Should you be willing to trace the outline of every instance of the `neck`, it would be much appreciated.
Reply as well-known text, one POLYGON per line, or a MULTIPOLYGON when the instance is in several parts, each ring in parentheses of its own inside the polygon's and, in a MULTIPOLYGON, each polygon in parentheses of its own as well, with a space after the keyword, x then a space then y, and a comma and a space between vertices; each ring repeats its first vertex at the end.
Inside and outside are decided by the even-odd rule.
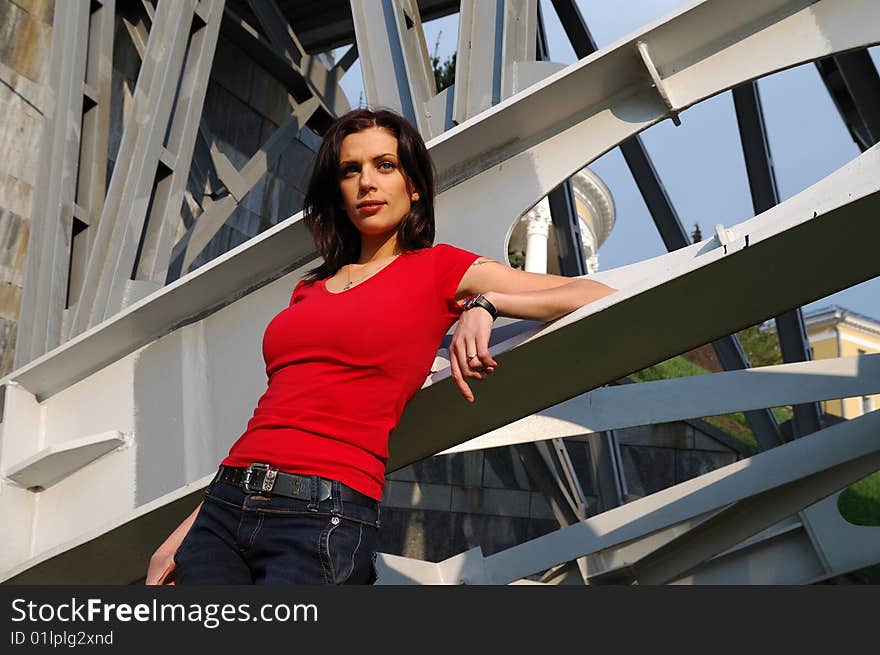
POLYGON ((357 263, 360 265, 383 260, 390 258, 398 254, 397 245, 397 239, 396 230, 387 235, 369 236, 361 234, 361 252, 357 263))

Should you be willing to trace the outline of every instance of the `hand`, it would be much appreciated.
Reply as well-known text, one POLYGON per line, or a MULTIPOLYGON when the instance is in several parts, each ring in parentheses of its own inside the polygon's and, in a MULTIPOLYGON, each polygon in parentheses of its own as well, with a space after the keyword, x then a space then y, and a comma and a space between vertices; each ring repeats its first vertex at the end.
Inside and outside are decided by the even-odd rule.
POLYGON ((152 555, 145 580, 145 585, 154 585, 167 584, 168 578, 173 579, 176 566, 174 560, 174 556, 196 518, 202 506, 201 501, 193 512, 178 526, 152 555))
POLYGON ((487 311, 479 307, 475 307, 464 312, 460 318, 450 344, 450 364, 452 376, 466 400, 470 403, 474 403, 474 397, 465 378, 483 380, 494 371, 498 364, 489 353, 488 346, 494 320, 487 311))
POLYGON ((173 585, 173 580, 176 567, 174 560, 174 553, 160 549, 154 553, 150 560, 149 566, 145 581, 145 585, 159 585, 168 584, 169 579, 173 585))

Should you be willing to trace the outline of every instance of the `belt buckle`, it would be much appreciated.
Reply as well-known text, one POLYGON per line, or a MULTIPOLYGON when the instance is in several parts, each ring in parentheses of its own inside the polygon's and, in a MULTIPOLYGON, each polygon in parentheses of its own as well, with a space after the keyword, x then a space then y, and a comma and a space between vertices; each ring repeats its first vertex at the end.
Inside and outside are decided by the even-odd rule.
POLYGON ((319 478, 319 493, 318 500, 322 501, 330 499, 332 494, 332 486, 331 482, 322 478, 319 478))
POLYGON ((271 492, 277 475, 277 469, 273 468, 268 463, 252 463, 247 467, 243 484, 244 490, 249 493, 264 492, 271 492), (262 482, 255 486, 251 486, 251 481, 255 471, 264 471, 264 476, 262 482))

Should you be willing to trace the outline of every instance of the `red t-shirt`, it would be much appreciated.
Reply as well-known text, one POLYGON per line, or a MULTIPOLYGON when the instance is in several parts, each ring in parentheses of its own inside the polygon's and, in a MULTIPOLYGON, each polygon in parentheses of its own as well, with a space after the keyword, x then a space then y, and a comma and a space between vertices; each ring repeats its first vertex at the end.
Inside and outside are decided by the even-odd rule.
POLYGON ((410 398, 422 387, 444 336, 463 312, 453 297, 463 274, 479 255, 447 244, 438 244, 433 247, 401 254, 383 269, 345 292, 330 293, 322 281, 296 284, 289 306, 272 319, 264 332, 263 353, 269 383, 245 429, 221 464, 244 467, 253 462, 268 462, 282 471, 318 475, 339 481, 380 501, 388 455, 388 440, 410 398))

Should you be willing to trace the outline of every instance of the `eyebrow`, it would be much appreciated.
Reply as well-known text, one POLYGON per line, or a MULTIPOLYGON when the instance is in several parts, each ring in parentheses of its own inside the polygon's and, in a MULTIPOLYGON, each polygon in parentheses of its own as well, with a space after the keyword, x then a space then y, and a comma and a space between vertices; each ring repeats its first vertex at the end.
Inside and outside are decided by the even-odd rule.
MULTIPOLYGON (((396 158, 397 158, 397 154, 388 152, 374 156, 372 159, 375 160, 383 158, 390 156, 396 158)), ((354 161, 348 160, 340 161, 340 166, 347 164, 358 163, 354 161)))

